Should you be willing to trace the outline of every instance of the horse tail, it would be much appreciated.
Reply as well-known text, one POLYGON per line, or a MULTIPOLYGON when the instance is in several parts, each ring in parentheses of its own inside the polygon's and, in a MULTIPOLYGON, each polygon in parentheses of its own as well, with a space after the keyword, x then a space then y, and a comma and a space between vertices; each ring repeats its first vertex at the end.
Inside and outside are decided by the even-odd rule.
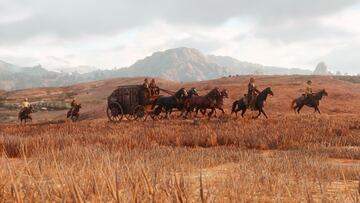
POLYGON ((293 109, 295 108, 294 104, 296 103, 297 99, 294 99, 291 103, 291 104, 290 108, 293 109))
POLYGON ((235 113, 236 107, 237 106, 239 101, 238 100, 234 102, 233 101, 232 109, 231 113, 235 113))

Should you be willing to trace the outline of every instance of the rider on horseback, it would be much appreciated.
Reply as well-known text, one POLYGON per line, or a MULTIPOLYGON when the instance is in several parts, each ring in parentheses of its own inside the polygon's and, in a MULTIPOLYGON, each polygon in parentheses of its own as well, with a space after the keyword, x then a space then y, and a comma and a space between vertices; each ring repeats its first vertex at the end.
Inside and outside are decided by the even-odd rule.
POLYGON ((21 109, 20 113, 24 112, 25 111, 30 107, 30 103, 28 102, 28 98, 24 98, 23 102, 21 104, 21 109))
POLYGON ((258 95, 260 92, 257 88, 255 84, 255 78, 251 77, 250 80, 250 81, 248 85, 247 102, 247 106, 251 108, 251 109, 255 109, 255 105, 257 93, 258 95))
POLYGON ((308 80, 305 88, 305 93, 303 94, 304 96, 304 100, 307 100, 312 98, 313 97, 312 82, 311 80, 308 80))
POLYGON ((73 99, 70 104, 71 107, 70 110, 69 109, 67 116, 68 114, 68 117, 72 115, 74 110, 75 110, 75 108, 78 104, 75 97, 74 99, 73 97, 73 99))

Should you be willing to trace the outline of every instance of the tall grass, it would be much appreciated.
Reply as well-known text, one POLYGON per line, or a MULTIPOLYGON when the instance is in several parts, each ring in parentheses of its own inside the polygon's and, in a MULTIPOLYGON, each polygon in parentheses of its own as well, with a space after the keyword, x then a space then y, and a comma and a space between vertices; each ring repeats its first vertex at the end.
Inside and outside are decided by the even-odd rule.
POLYGON ((358 188, 360 173, 360 166, 356 164, 340 165, 333 164, 329 158, 360 158, 357 154, 360 143, 360 118, 356 116, 286 116, 267 120, 227 120, 201 121, 196 125, 187 121, 135 122, 114 124, 103 121, 93 121, 77 123, 53 124, 39 124, 22 126, 4 125, 0 127, 0 145, 1 149, 0 170, 0 201, 64 202, 232 202, 284 202, 317 201, 330 202, 334 201, 347 202, 360 202, 358 188))

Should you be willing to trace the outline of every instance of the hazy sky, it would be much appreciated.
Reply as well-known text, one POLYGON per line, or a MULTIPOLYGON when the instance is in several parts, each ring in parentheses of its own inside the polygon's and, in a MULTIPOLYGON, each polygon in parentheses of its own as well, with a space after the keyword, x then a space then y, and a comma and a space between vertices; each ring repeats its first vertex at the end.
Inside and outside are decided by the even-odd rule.
POLYGON ((276 66, 307 68, 314 68, 318 62, 325 61, 332 70, 339 70, 343 72, 360 73, 360 0, 354 0, 200 0, 39 0, 0 0, 0 60, 20 65, 32 65, 41 64, 48 68, 56 69, 62 67, 84 65, 92 65, 101 68, 108 68, 128 66, 140 59, 156 51, 183 46, 196 48, 207 54, 226 55, 247 61, 276 66))

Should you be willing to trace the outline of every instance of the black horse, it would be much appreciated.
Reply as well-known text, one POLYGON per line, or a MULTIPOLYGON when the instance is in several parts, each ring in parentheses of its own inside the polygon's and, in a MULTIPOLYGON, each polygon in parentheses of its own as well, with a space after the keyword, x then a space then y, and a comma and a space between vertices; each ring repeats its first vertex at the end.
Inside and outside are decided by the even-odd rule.
MULTIPOLYGON (((262 113, 267 119, 268 117, 265 111, 264 110, 264 103, 269 95, 274 95, 274 94, 269 86, 259 94, 256 99, 255 104, 255 110, 257 110, 259 112, 257 116, 253 118, 258 118, 261 114, 262 113)), ((247 105, 246 104, 244 98, 241 99, 236 101, 235 101, 232 106, 232 114, 235 113, 237 118, 237 112, 242 111, 241 116, 243 117, 249 106, 247 105)), ((248 101, 247 103, 249 103, 248 101)))
POLYGON ((321 100, 323 96, 328 96, 328 94, 325 89, 322 90, 316 93, 309 97, 302 96, 292 101, 291 107, 295 112, 300 113, 301 109, 305 106, 311 107, 314 108, 314 113, 319 112, 317 113, 321 114, 319 107, 320 101, 321 100))
POLYGON ((32 122, 32 118, 31 114, 33 111, 33 110, 32 106, 28 106, 30 107, 25 108, 20 111, 18 115, 18 119, 22 125, 23 121, 25 122, 23 123, 27 123, 28 121, 32 122))
POLYGON ((185 89, 186 88, 181 88, 181 89, 171 96, 162 96, 157 99, 154 103, 152 107, 153 110, 154 108, 154 114, 158 116, 162 111, 163 109, 166 113, 166 117, 168 118, 168 115, 171 114, 172 110, 175 108, 180 110, 183 108, 183 104, 186 97, 187 97, 187 93, 185 89))

